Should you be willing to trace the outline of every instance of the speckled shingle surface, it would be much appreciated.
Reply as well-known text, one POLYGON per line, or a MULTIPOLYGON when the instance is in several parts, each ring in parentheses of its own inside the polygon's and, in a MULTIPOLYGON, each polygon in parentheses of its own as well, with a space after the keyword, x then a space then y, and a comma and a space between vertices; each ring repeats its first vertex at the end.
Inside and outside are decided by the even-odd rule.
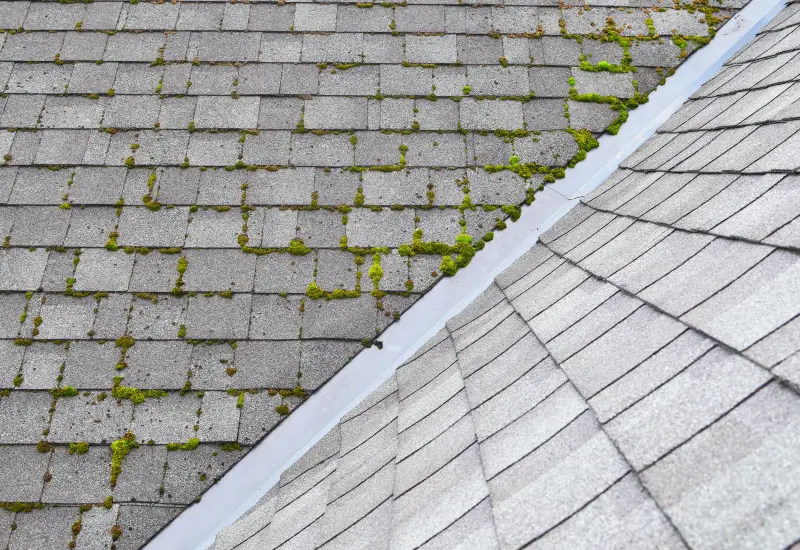
MULTIPOLYGON (((463 267, 539 188, 582 159, 602 131, 614 132, 645 96, 744 3, 739 0, 660 7, 647 0, 583 6, 433 3, 95 2, 0 1, 0 229, 0 447, 5 467, 0 488, 0 546, 137 549, 188 505, 301 402, 343 366, 443 275, 463 267)), ((453 501, 471 507, 487 494, 475 446, 438 476, 443 487, 462 477, 469 486, 453 487, 453 501)), ((771 326, 768 322, 742 332, 723 312, 761 279, 747 278, 707 308, 708 330, 746 343, 771 326)), ((577 245, 588 262, 604 242, 632 230, 633 221, 608 212, 602 235, 577 245)), ((762 235, 758 209, 790 201, 769 195, 749 213, 721 227, 731 235, 762 235)), ((426 492, 409 476, 400 513, 412 527, 426 492)), ((759 139, 761 134, 726 127, 710 116, 694 133, 722 132, 721 137, 759 139)), ((349 503, 344 484, 333 525, 371 511, 349 503)), ((763 260, 787 267, 787 257, 752 254, 737 264, 744 271, 763 260)), ((757 161, 775 168, 793 159, 786 146, 775 146, 773 155, 757 161)), ((423 408, 399 418, 405 427, 424 433, 423 408)), ((449 537, 482 523, 489 508, 483 505, 449 537)), ((551 305, 528 300, 520 287, 518 300, 532 313, 551 305)), ((434 513, 406 545, 440 524, 434 513)), ((440 376, 457 386, 459 371, 450 362, 440 376)), ((746 98, 737 120, 760 115, 746 98)), ((307 501, 325 508, 322 484, 307 501)), ((394 471, 382 468, 373 495, 394 471)), ((460 359, 478 371, 481 356, 460 359)), ((487 417, 479 427, 490 432, 496 421, 487 417)), ((451 401, 451 416, 469 401, 451 401)), ((791 193, 790 183, 780 183, 775 193, 791 193)), ((483 351, 504 346, 501 336, 483 351)), ((517 321, 513 335, 529 330, 517 321)), ((764 143, 781 139, 768 131, 764 143)))
POLYGON ((608 179, 567 214, 493 284, 293 467, 248 515, 218 535, 214 550, 280 548, 677 548, 791 548, 800 540, 800 507, 797 454, 800 449, 800 328, 798 220, 800 215, 796 120, 798 64, 791 61, 800 48, 790 37, 800 29, 800 4, 791 4, 608 179))

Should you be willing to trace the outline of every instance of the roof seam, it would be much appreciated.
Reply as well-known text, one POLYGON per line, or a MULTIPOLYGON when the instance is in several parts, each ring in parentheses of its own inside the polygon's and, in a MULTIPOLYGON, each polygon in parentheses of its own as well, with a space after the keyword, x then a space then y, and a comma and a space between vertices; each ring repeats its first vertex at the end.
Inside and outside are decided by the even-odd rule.
MULTIPOLYGON (((540 344, 547 352, 549 357, 553 360, 555 364, 564 375, 566 379, 565 385, 568 382, 578 392, 586 407, 585 413, 591 414, 599 427, 605 435, 606 439, 613 445, 616 451, 625 461, 628 467, 628 471, 617 480, 606 488, 601 494, 606 492, 629 473, 633 475, 637 480, 639 485, 658 509, 668 523, 687 548, 691 548, 681 532, 666 513, 641 480, 638 473, 616 442, 607 432, 605 426, 599 419, 594 409, 589 402, 589 398, 585 397, 575 385, 570 375, 563 368, 560 362, 555 359, 550 353, 549 350, 531 327, 531 332, 540 344)), ((556 525, 547 530, 548 532, 569 519, 586 507, 600 495, 596 495, 593 499, 561 521, 556 525)), ((551 436, 550 440, 583 415, 579 415, 560 430, 551 436)), ((547 245, 539 244, 548 248, 553 254, 560 255, 547 245)), ((592 277, 595 277, 589 271, 583 270, 592 277)), ((595 339, 595 341, 603 336, 599 334, 595 339)), ((641 307, 634 309, 634 312, 639 310, 641 307)), ((569 262, 570 260, 560 256, 564 259, 569 262)), ((545 532, 538 537, 544 536, 545 532)), ((509 466, 503 470, 503 471, 511 467, 509 466)), ((620 323, 615 323, 615 327, 620 323)), ((547 442, 543 442, 540 447, 547 442)), ((622 290, 617 287, 618 291, 622 290)), ((633 314, 633 312, 628 316, 626 318, 633 314)), ((496 474, 499 475, 502 471, 496 474)), ((607 330, 604 334, 608 332, 607 330)), ((529 452, 526 456, 530 454, 529 452)))
MULTIPOLYGON (((745 356, 736 349, 704 331, 700 328, 688 323, 682 319, 678 318, 664 310, 656 304, 639 297, 626 289, 617 285, 611 281, 605 281, 610 284, 614 285, 618 290, 626 295, 642 302, 649 307, 679 323, 691 329, 712 341, 721 348, 740 357, 745 360, 757 366, 768 374, 771 379, 784 381, 784 379, 775 374, 769 369, 763 365, 745 356)), ((735 282, 746 273, 758 265, 774 252, 774 250, 736 278, 728 283, 701 302, 702 303, 711 298, 735 282)), ((567 262, 583 270, 596 278, 593 274, 568 258, 565 258, 567 262)), ((793 387, 794 393, 800 393, 797 389, 793 387)), ((701 304, 697 304, 688 311, 690 311, 701 304)))
MULTIPOLYGON (((483 455, 480 451, 480 444, 472 415, 475 409, 469 401, 466 388, 464 373, 458 356, 459 352, 456 352, 456 360, 461 377, 463 389, 462 390, 467 398, 468 404, 468 410, 465 416, 469 415, 472 426, 472 432, 476 442, 472 443, 478 447, 478 459, 480 463, 482 478, 488 495, 480 501, 482 502, 487 499, 491 502, 493 502, 492 494, 488 484, 489 480, 486 474, 486 466, 483 455)), ((490 514, 491 524, 495 540, 497 540, 497 529, 495 517, 494 506, 491 506, 492 513, 490 514)), ((450 329, 445 326, 448 336, 455 346, 450 329)), ((505 297, 505 293, 501 290, 501 295, 505 297)), ((493 285, 498 286, 493 281, 490 286, 493 285)))
MULTIPOLYGON (((673 226, 664 222, 645 219, 626 214, 618 213, 612 210, 602 208, 584 203, 588 206, 602 212, 612 214, 619 217, 630 219, 636 222, 646 223, 656 225, 686 234, 695 234, 707 236, 716 239, 723 239, 731 241, 741 242, 753 245, 784 250, 796 254, 800 254, 800 248, 795 248, 788 245, 780 244, 769 244, 744 237, 714 233, 693 229, 686 229, 673 226)), ((716 224, 715 227, 721 224, 726 220, 735 215, 749 205, 744 205, 741 209, 735 212, 725 219, 716 224)), ((791 223, 794 219, 787 222, 791 223)), ((571 261, 566 257, 567 261, 571 261)))

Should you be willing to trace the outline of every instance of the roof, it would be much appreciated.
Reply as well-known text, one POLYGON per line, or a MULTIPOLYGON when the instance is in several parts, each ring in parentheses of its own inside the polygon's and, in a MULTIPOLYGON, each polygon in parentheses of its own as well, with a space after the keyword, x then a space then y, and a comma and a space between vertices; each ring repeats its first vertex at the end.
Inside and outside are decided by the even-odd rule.
POLYGON ((317 548, 788 548, 800 541, 800 479, 796 457, 800 451, 800 304, 796 291, 800 282, 800 157, 799 97, 800 4, 792 4, 720 71, 610 177, 539 238, 540 242, 493 281, 490 287, 281 476, 280 482, 244 517, 221 533, 212 549, 317 548))
POLYGON ((744 4, 738 0, 662 7, 636 0, 584 6, 474 6, 416 3, 45 2, 0 1, 0 80, 3 86, 0 149, 0 396, 0 463, 13 465, 0 472, 0 547, 116 546, 118 550, 139 548, 200 495, 308 396, 319 388, 441 278, 466 266, 541 188, 585 157, 603 132, 616 132, 633 108, 744 4))

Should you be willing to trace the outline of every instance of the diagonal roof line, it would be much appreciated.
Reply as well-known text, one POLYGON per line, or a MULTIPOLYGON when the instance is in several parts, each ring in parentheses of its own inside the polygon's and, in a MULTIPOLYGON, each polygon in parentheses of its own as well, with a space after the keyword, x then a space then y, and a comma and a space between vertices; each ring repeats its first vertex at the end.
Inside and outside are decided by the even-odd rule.
POLYGON ((616 136, 603 135, 600 139, 600 147, 589 153, 586 160, 569 170, 564 179, 547 186, 517 222, 495 235, 494 241, 481 252, 482 261, 440 282, 406 312, 401 320, 384 331, 384 349, 366 348, 254 448, 217 483, 204 494, 202 501, 187 509, 149 542, 147 549, 203 549, 211 545, 216 534, 251 508, 278 480, 282 471, 292 464, 338 423, 342 417, 392 375, 401 365, 442 328, 447 320, 462 310, 486 289, 499 274, 536 243, 539 235, 566 214, 582 197, 600 184, 708 79, 783 8, 784 0, 752 0, 719 31, 709 45, 692 55, 665 84, 650 94, 648 103, 631 112, 629 119, 616 136))

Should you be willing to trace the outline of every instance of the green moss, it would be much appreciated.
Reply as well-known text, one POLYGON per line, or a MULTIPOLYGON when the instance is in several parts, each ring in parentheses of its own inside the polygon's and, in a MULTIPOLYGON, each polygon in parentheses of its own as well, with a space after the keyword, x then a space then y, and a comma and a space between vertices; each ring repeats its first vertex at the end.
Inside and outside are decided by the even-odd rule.
POLYGON ((68 454, 84 454, 88 452, 89 446, 88 442, 72 442, 74 443, 69 443, 68 448, 68 454))
POLYGON ((191 438, 185 443, 176 443, 172 442, 167 444, 167 451, 190 451, 196 449, 200 443, 198 438, 191 438))
POLYGON ((122 386, 121 383, 123 379, 122 375, 114 378, 114 384, 112 388, 112 396, 117 399, 129 399, 135 404, 141 404, 148 398, 158 398, 165 397, 169 394, 163 390, 139 390, 138 388, 122 386))
POLYGON ((361 296, 360 288, 356 288, 355 290, 335 289, 332 291, 327 291, 318 286, 315 282, 311 282, 307 287, 306 294, 309 298, 316 300, 321 299, 331 300, 332 299, 340 299, 357 298, 361 296))
POLYGON ((234 451, 238 451, 242 450, 242 449, 241 445, 237 442, 229 442, 227 443, 221 443, 219 446, 221 450, 228 452, 234 451))
POLYGON ((19 513, 29 513, 36 509, 44 509, 44 504, 37 502, 0 502, 0 508, 1 508, 10 512, 19 513))
POLYGON ((458 269, 455 262, 450 255, 442 255, 442 261, 440 267, 440 272, 445 275, 450 276, 455 275, 458 269))
POLYGON ((289 406, 284 403, 282 403, 275 408, 276 412, 282 416, 287 416, 290 412, 289 406))
POLYGON ((112 457, 110 483, 111 487, 115 487, 119 475, 122 471, 122 464, 123 460, 130 452, 134 448, 138 448, 139 446, 135 439, 135 435, 131 432, 127 432, 123 437, 111 443, 110 445, 112 457))
POLYGON ((109 239, 105 244, 105 248, 110 251, 118 251, 119 247, 116 240, 119 234, 115 229, 109 233, 109 239))
POLYGON ((37 444, 37 451, 41 453, 47 453, 51 452, 54 448, 51 444, 44 440, 40 440, 37 444))
POLYGON ((115 346, 124 350, 127 350, 135 344, 135 340, 131 335, 127 335, 122 337, 117 338, 115 342, 115 346))
POLYGON ((78 519, 77 521, 73 523, 71 527, 71 531, 73 535, 73 537, 77 537, 81 531, 82 529, 82 523, 81 519, 78 519))
POLYGON ((301 239, 292 239, 289 244, 287 252, 292 255, 303 256, 309 254, 313 249, 306 247, 304 241, 301 239))
POLYGON ((369 269, 368 274, 373 283, 372 295, 376 297, 380 297, 384 294, 380 289, 380 283, 384 274, 381 265, 381 254, 377 252, 373 254, 373 262, 369 269))
POLYGON ((648 29, 648 33, 651 38, 657 38, 658 36, 654 23, 653 19, 648 17, 645 21, 645 25, 646 25, 648 29))
POLYGON ((54 388, 50 390, 50 394, 57 399, 63 397, 71 397, 79 395, 79 391, 75 388, 71 386, 66 386, 59 388, 54 388))
POLYGON ((104 500, 103 504, 104 508, 108 509, 112 509, 114 501, 113 500, 113 496, 110 495, 104 500))
POLYGON ((521 207, 514 205, 506 205, 501 207, 501 210, 505 213, 510 217, 512 221, 517 221, 521 215, 521 207))

